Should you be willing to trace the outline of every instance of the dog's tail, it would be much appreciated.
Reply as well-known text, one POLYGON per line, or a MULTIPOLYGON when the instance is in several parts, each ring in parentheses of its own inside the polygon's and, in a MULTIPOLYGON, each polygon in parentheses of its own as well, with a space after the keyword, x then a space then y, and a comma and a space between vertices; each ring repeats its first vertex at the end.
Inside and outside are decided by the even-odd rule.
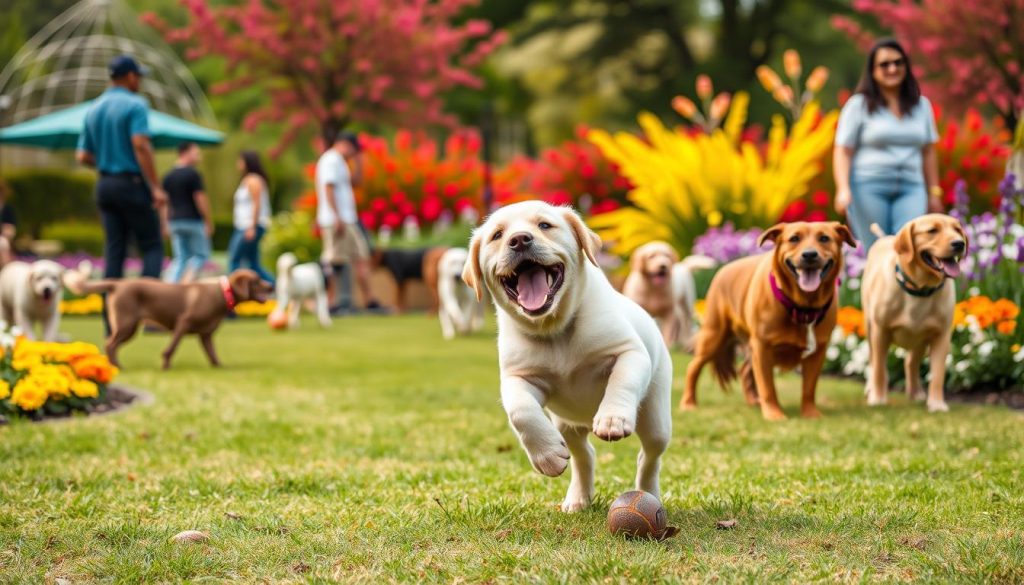
POLYGON ((888 234, 885 233, 877 223, 872 223, 870 226, 870 231, 874 234, 879 238, 887 237, 888 234))
POLYGON ((715 268, 718 264, 716 260, 708 256, 697 254, 684 257, 678 264, 692 271, 694 270, 711 269, 715 268))
POLYGON ((733 341, 725 341, 714 354, 712 358, 713 373, 716 380, 723 391, 728 390, 733 382, 737 377, 736 361, 737 355, 737 344, 733 341))
POLYGON ((64 274, 62 279, 65 287, 77 295, 96 293, 109 292, 115 288, 117 281, 111 280, 106 280, 90 281, 89 279, 93 269, 92 263, 87 260, 83 260, 77 268, 67 270, 64 274))

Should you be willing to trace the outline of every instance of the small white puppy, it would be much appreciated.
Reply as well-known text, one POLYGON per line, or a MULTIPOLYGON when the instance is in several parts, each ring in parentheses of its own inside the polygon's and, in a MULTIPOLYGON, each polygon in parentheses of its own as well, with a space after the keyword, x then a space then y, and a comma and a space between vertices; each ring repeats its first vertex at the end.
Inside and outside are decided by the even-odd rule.
POLYGON ((276 313, 288 311, 288 326, 293 329, 299 327, 299 316, 303 303, 310 300, 315 301, 316 313, 321 327, 330 327, 332 322, 330 317, 323 273, 319 265, 311 262, 299 264, 296 256, 289 251, 279 256, 277 263, 277 279, 275 288, 277 299, 276 313))
POLYGON ((466 286, 461 277, 468 258, 468 251, 464 248, 450 248, 443 253, 438 263, 438 282, 439 318, 444 339, 452 339, 457 335, 467 335, 482 329, 484 320, 483 303, 475 298, 474 291, 466 286))
POLYGON ((659 480, 660 458, 671 438, 671 359, 653 319, 638 305, 614 290, 594 259, 601 242, 572 209, 530 200, 501 208, 473 233, 463 278, 476 292, 479 300, 487 288, 498 311, 498 344, 502 402, 512 426, 536 471, 549 476, 559 476, 572 461, 572 478, 561 510, 571 512, 588 507, 594 495, 594 451, 587 438, 591 430, 603 440, 616 441, 636 432, 641 443, 635 487, 660 497, 659 480))
POLYGON ((25 262, 17 261, 9 263, 0 270, 0 312, 4 321, 21 329, 28 339, 35 339, 34 324, 39 323, 41 328, 40 337, 43 341, 56 341, 60 323, 60 303, 63 297, 63 285, 62 278, 65 270, 58 264, 49 260, 40 260, 30 264, 25 262))

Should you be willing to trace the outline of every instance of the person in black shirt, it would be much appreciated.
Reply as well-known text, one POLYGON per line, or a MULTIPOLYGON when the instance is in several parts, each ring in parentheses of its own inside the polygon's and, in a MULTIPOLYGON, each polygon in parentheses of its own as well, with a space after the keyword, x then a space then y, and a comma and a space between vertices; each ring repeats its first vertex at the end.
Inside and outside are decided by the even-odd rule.
POLYGON ((197 144, 186 142, 179 146, 176 167, 163 178, 163 188, 167 192, 169 201, 169 224, 173 256, 167 279, 172 282, 190 282, 197 277, 210 256, 213 225, 209 202, 204 190, 202 177, 195 167, 201 159, 201 152, 197 144))
POLYGON ((13 207, 7 201, 7 188, 4 182, 0 180, 0 241, 0 266, 4 266, 13 260, 14 242, 16 234, 16 219, 13 207))

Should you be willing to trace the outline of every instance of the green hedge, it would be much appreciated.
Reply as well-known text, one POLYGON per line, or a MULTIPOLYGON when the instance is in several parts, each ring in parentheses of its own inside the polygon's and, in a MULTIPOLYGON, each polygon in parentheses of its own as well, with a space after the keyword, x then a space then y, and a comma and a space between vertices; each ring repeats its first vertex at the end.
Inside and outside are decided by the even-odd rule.
POLYGON ((94 200, 95 175, 89 171, 72 171, 52 169, 27 169, 8 172, 4 178, 10 190, 8 201, 13 207, 17 215, 20 232, 29 234, 35 238, 42 237, 43 227, 48 224, 60 221, 79 220, 83 222, 96 221, 98 214, 94 200))
POLYGON ((73 221, 51 223, 43 227, 41 237, 47 240, 56 240, 63 243, 64 251, 70 253, 80 252, 102 257, 103 253, 104 235, 102 227, 97 223, 89 223, 73 221))

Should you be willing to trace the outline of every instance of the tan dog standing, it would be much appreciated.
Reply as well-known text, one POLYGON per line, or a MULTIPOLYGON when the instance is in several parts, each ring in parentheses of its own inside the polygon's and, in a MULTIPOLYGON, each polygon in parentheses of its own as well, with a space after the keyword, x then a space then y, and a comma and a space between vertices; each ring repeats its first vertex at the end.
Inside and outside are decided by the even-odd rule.
POLYGON ((954 218, 940 214, 929 214, 909 222, 894 236, 886 236, 875 224, 870 227, 880 238, 870 249, 862 280, 861 297, 870 350, 870 369, 865 390, 869 406, 887 403, 888 387, 887 361, 889 346, 895 344, 908 350, 904 361, 907 394, 916 400, 924 397, 919 368, 927 351, 930 359, 930 379, 927 397, 927 407, 930 412, 948 412, 944 396, 946 360, 950 350, 956 293, 955 282, 946 282, 960 276, 959 262, 967 252, 968 239, 960 223, 954 218))
POLYGON ((714 259, 701 255, 692 255, 680 261, 675 249, 665 241, 653 241, 636 248, 630 259, 630 272, 623 285, 623 294, 641 306, 659 322, 663 338, 667 346, 671 348, 678 344, 687 351, 691 350, 695 315, 696 287, 692 273, 695 269, 709 269, 715 266, 714 259))
POLYGON ((571 462, 572 476, 561 510, 571 512, 590 506, 594 493, 595 452, 587 438, 591 431, 601 439, 615 442, 636 432, 642 446, 637 463, 636 488, 659 496, 660 458, 671 438, 671 358, 650 315, 613 288, 594 259, 601 241, 572 209, 556 207, 535 200, 509 205, 494 212, 474 233, 463 278, 481 297, 486 287, 497 309, 501 399, 511 425, 536 471, 548 476, 559 476, 571 462))
POLYGON ((800 366, 802 377, 801 414, 806 417, 819 417, 820 413, 815 404, 816 384, 823 365, 828 342, 837 318, 836 288, 843 261, 842 243, 857 246, 848 228, 837 222, 798 222, 773 226, 759 237, 759 246, 770 240, 776 244, 773 252, 741 259, 727 264, 714 277, 707 296, 704 320, 695 342, 695 357, 687 369, 685 391, 680 408, 696 408, 696 386, 701 370, 711 361, 717 378, 723 389, 736 375, 735 362, 737 346, 748 346, 748 358, 743 367, 741 380, 749 405, 760 404, 764 419, 777 420, 786 418, 778 403, 774 380, 774 368, 790 369, 800 366))

